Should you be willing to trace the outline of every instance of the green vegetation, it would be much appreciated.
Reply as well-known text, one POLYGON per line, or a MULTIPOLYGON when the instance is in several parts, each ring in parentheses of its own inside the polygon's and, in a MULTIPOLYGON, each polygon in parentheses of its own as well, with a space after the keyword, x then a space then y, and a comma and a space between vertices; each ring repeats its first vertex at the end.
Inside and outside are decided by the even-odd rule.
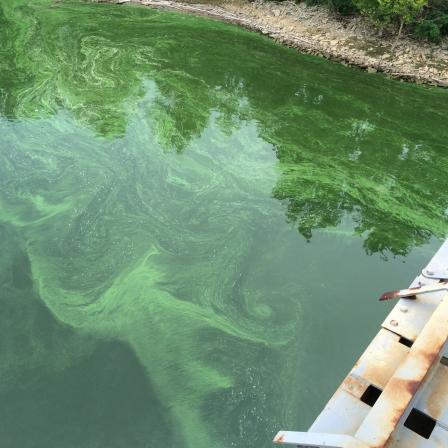
POLYGON ((426 38, 434 42, 439 42, 443 35, 448 35, 448 0, 436 0, 429 3, 424 10, 424 15, 415 23, 413 32, 416 36, 426 38))
POLYGON ((342 15, 347 15, 357 13, 367 16, 379 27, 383 28, 386 26, 395 26, 397 31, 397 38, 401 35, 403 27, 406 26, 411 34, 415 37, 428 40, 432 42, 440 42, 441 38, 448 34, 448 0, 307 0, 311 4, 324 4, 342 15))
POLYGON ((352 14, 356 12, 356 8, 352 0, 307 0, 307 4, 312 5, 320 4, 324 4, 333 10, 338 12, 343 15, 348 15, 352 14))

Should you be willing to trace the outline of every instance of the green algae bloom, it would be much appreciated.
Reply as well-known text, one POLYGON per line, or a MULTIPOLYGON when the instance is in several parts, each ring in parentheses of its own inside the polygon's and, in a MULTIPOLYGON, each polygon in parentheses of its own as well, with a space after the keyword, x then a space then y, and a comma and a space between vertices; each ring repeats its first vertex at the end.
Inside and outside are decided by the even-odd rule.
POLYGON ((0 445, 9 448, 183 447, 188 448, 269 447, 277 429, 306 429, 388 312, 373 300, 384 290, 406 286, 432 253, 447 232, 448 188, 448 92, 398 83, 284 49, 266 39, 233 26, 186 15, 78 1, 12 0, 0 3, 0 308, 0 445))

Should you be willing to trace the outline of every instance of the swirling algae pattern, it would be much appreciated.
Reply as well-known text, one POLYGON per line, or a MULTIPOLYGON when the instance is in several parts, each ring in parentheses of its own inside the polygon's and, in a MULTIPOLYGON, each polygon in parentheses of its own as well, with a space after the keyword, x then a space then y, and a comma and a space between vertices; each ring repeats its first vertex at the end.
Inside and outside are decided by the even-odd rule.
POLYGON ((328 230, 328 241, 362 241, 366 255, 408 256, 418 246, 434 249, 434 244, 447 230, 447 92, 401 84, 296 53, 233 26, 184 15, 85 2, 11 0, 0 5, 0 193, 2 338, 1 343, 2 447, 38 447, 269 446, 271 434, 283 424, 296 425, 300 414, 295 387, 308 374, 300 357, 303 317, 312 286, 291 269, 298 232, 313 244, 313 234, 328 230))

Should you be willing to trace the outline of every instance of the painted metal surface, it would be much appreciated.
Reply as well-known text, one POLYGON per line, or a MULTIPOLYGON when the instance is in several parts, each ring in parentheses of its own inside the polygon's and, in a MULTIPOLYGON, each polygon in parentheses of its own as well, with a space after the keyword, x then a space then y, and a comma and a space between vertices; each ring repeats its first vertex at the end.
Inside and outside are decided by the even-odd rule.
POLYGON ((399 298, 398 302, 383 323, 382 327, 326 406, 307 432, 296 432, 280 431, 274 439, 275 443, 288 444, 303 448, 317 447, 352 448, 448 448, 448 295, 446 279, 448 275, 448 239, 421 273, 407 289, 385 293, 381 299, 399 298))

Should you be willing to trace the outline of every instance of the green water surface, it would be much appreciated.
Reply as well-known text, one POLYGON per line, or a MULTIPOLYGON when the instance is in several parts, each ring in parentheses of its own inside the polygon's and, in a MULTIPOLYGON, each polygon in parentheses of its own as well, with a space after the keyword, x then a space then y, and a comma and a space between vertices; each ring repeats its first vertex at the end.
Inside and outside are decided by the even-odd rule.
POLYGON ((5 448, 225 448, 268 447, 278 429, 306 430, 377 329, 389 308, 375 300, 382 291, 407 285, 432 255, 448 229, 448 92, 396 82, 287 50, 262 37, 230 25, 184 15, 137 7, 50 0, 0 0, 0 447, 5 448))

